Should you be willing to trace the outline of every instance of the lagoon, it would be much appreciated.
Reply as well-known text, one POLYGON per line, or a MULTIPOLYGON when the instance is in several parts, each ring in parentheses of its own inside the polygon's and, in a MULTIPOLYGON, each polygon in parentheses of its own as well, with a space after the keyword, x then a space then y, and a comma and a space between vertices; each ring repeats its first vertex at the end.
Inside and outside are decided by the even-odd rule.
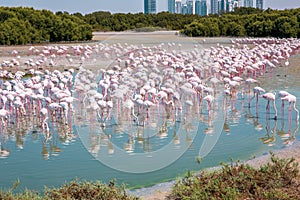
MULTIPOLYGON (((288 122, 288 114, 287 110, 275 121, 266 117, 266 101, 260 98, 257 110, 253 102, 248 109, 248 100, 254 94, 246 95, 238 94, 236 99, 224 99, 221 89, 216 96, 215 111, 213 117, 208 114, 205 105, 199 106, 195 104, 193 108, 184 107, 182 116, 177 121, 167 117, 167 113, 155 108, 152 112, 156 117, 144 126, 134 126, 124 114, 115 110, 110 121, 104 129, 96 119, 90 119, 88 114, 75 103, 76 110, 72 126, 59 126, 55 124, 50 124, 52 137, 46 140, 41 130, 36 126, 34 118, 26 117, 17 123, 1 129, 1 147, 10 150, 10 156, 0 158, 0 188, 9 188, 16 180, 20 180, 19 190, 26 188, 41 191, 45 185, 49 187, 57 186, 76 178, 87 180, 100 180, 107 182, 112 179, 116 179, 118 184, 124 183, 130 188, 146 187, 154 184, 176 179, 177 177, 184 176, 187 170, 197 170, 217 166, 222 162, 231 162, 231 160, 247 160, 275 149, 281 149, 299 139, 298 125, 295 121, 295 112, 292 122, 288 122), (62 137, 61 132, 70 133, 67 137, 62 137), (268 138, 273 142, 267 143, 268 138), (196 162, 200 157, 201 163, 196 162)), ((259 77, 262 87, 269 91, 286 90, 298 97, 300 94, 298 89, 300 85, 298 72, 299 68, 299 56, 294 54, 291 58, 289 67, 279 67, 259 77)), ((202 38, 197 40, 165 34, 152 37, 150 33, 145 39, 145 35, 115 35, 101 41, 102 43, 131 42, 138 44, 153 45, 163 42, 168 43, 182 44, 180 51, 189 51, 196 45, 201 45, 205 48, 217 45, 218 41, 206 39, 204 43, 202 38)), ((91 68, 97 67, 97 63, 87 63, 91 68)), ((229 45, 230 39, 218 40, 225 41, 223 45, 229 45)), ((115 61, 106 60, 109 66, 113 66, 115 61)), ((278 100, 276 104, 279 109, 282 102, 278 100)))

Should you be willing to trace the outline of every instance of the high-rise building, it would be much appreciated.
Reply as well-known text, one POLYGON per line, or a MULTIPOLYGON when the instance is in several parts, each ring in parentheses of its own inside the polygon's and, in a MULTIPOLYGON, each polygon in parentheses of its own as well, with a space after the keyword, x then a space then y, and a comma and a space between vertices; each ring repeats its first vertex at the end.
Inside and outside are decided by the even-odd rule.
POLYGON ((233 0, 232 3, 232 9, 241 7, 241 0, 233 0))
POLYGON ((187 4, 182 4, 181 7, 181 14, 188 14, 188 9, 187 4))
POLYGON ((178 14, 183 13, 181 12, 182 10, 182 5, 180 0, 179 1, 177 0, 175 4, 176 4, 175 7, 177 15, 178 14))
POLYGON ((187 9, 188 14, 195 14, 194 9, 194 1, 192 0, 188 0, 186 1, 187 9))
POLYGON ((147 14, 156 14, 156 0, 144 0, 144 13, 147 14))
POLYGON ((196 0, 195 5, 195 14, 201 15, 202 16, 206 16, 207 14, 207 4, 206 0, 196 0))
POLYGON ((244 0, 244 5, 242 6, 247 7, 253 7, 253 0, 244 0))
POLYGON ((256 8, 263 10, 263 0, 256 0, 256 8))
POLYGON ((218 0, 211 0, 210 4, 211 3, 210 7, 211 5, 211 12, 209 13, 214 14, 218 14, 218 0))
POLYGON ((196 14, 200 15, 201 5, 201 4, 200 0, 196 0, 195 5, 195 14, 196 14))
POLYGON ((231 12, 233 9, 232 5, 233 7, 232 2, 232 0, 227 0, 226 3, 226 10, 227 12, 231 12))
POLYGON ((175 13, 175 4, 176 0, 168 0, 168 11, 171 13, 175 13))
POLYGON ((218 13, 221 14, 226 12, 226 4, 227 0, 219 0, 218 5, 218 13))

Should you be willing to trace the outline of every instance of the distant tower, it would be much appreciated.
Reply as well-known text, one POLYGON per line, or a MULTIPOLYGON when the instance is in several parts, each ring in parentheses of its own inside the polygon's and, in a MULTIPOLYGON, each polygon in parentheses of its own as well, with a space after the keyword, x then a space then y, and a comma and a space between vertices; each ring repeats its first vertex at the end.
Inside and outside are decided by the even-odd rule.
POLYGON ((168 0, 168 11, 171 13, 175 13, 175 1, 177 0, 168 0))
POLYGON ((196 0, 195 5, 195 14, 200 15, 201 9, 201 4, 200 0, 196 0))
POLYGON ((156 0, 144 0, 144 14, 156 14, 156 0))
POLYGON ((195 5, 195 14, 201 15, 202 16, 206 16, 207 14, 207 4, 206 0, 196 0, 195 5))
POLYGON ((181 14, 188 14, 188 8, 187 4, 182 4, 181 7, 181 14))
POLYGON ((211 0, 211 6, 210 4, 211 8, 211 14, 218 14, 218 0, 211 0))
POLYGON ((226 10, 227 12, 231 12, 233 10, 232 5, 233 7, 232 2, 232 0, 227 0, 226 3, 226 10))
POLYGON ((242 7, 242 0, 238 0, 238 7, 242 7))
POLYGON ((178 14, 182 13, 181 10, 182 12, 182 7, 181 0, 177 1, 179 0, 177 0, 175 4, 176 4, 176 13, 178 14))
POLYGON ((219 14, 225 13, 226 11, 226 0, 221 0, 219 1, 219 5, 218 8, 219 6, 218 12, 219 10, 219 14))
POLYGON ((244 0, 244 7, 253 7, 253 0, 244 0))
POLYGON ((256 0, 256 8, 263 10, 263 0, 256 0))
POLYGON ((194 0, 188 0, 186 1, 188 12, 187 10, 188 14, 194 14, 195 13, 194 8, 194 0))
POLYGON ((241 0, 233 0, 232 3, 232 9, 241 7, 241 0))

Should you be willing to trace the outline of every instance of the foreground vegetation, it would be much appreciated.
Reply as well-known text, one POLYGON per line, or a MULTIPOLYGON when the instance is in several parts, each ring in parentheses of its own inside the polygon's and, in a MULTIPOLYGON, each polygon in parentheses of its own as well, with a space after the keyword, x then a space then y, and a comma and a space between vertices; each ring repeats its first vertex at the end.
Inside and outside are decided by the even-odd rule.
POLYGON ((129 14, 120 13, 112 14, 108 12, 99 11, 84 15, 80 13, 69 14, 68 12, 58 12, 54 13, 47 10, 36 10, 32 8, 14 7, 0 7, 0 45, 5 45, 28 44, 46 42, 75 41, 83 41, 92 40, 92 31, 118 31, 135 30, 139 31, 166 30, 181 30, 182 34, 195 37, 200 36, 209 37, 224 36, 241 37, 239 36, 262 37, 278 37, 283 38, 296 37, 300 38, 300 8, 287 10, 274 10, 268 9, 264 11, 254 8, 238 8, 233 12, 216 15, 203 16, 186 14, 187 15, 177 14, 172 14, 168 12, 163 12, 156 14, 147 14, 139 13, 135 14, 127 13, 129 14))
MULTIPOLYGON (((266 164, 257 169, 245 164, 236 163, 232 165, 224 164, 221 170, 210 172, 202 172, 196 175, 189 174, 183 179, 178 181, 173 187, 172 192, 167 198, 170 199, 254 199, 300 199, 300 179, 298 165, 293 158, 287 159, 280 159, 276 157, 271 152, 271 162, 266 164)), ((126 193, 125 187, 115 186, 114 180, 107 184, 103 184, 99 182, 81 182, 76 180, 57 188, 50 189, 46 188, 43 194, 27 190, 22 193, 13 193, 14 189, 18 186, 18 182, 8 191, 0 191, 0 199, 11 200, 52 199, 80 199, 129 200, 138 199, 138 197, 131 196, 126 193)))
POLYGON ((200 175, 194 176, 189 175, 184 179, 177 182, 173 187, 172 194, 168 197, 171 199, 300 199, 300 187, 298 163, 294 162, 294 159, 280 159, 271 154, 271 160, 272 162, 260 167, 259 169, 255 169, 248 165, 237 163, 232 166, 227 165, 223 165, 222 170, 208 173, 202 172, 200 175))
POLYGON ((88 199, 93 200, 91 199, 108 200, 134 200, 139 198, 134 197, 127 194, 124 187, 117 187, 113 181, 108 184, 103 184, 99 182, 79 182, 75 180, 56 189, 56 188, 52 189, 46 188, 44 194, 42 195, 38 193, 33 191, 27 190, 23 193, 13 193, 13 190, 17 187, 15 186, 10 190, 6 192, 0 190, 0 199, 7 200, 59 200, 66 199, 70 200, 75 199, 88 199))

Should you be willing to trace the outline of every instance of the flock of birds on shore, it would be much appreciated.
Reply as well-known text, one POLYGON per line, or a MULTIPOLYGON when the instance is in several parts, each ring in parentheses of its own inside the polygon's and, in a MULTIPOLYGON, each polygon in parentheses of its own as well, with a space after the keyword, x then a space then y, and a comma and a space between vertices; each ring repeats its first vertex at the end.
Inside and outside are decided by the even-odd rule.
MULTIPOLYGON (((288 68, 290 56, 300 53, 300 39, 280 39, 270 38, 262 39, 246 38, 232 40, 230 45, 224 46, 219 44, 208 49, 204 49, 199 45, 188 51, 182 50, 181 44, 172 43, 155 45, 148 47, 144 45, 114 44, 106 44, 63 46, 46 46, 41 50, 35 47, 30 47, 27 53, 12 50, 12 59, 2 61, 0 72, 0 123, 2 133, 5 127, 18 122, 20 119, 32 116, 38 119, 37 127, 43 132, 46 141, 51 139, 51 128, 55 123, 72 128, 72 122, 75 111, 85 110, 83 116, 89 115, 90 118, 96 118, 102 128, 110 125, 114 114, 126 116, 128 124, 146 127, 149 121, 159 119, 162 115, 175 121, 186 121, 190 112, 205 112, 208 116, 213 118, 218 98, 233 99, 249 97, 248 106, 253 107, 255 98, 257 107, 261 97, 267 101, 266 112, 270 115, 270 103, 273 102, 274 112, 272 119, 277 120, 278 116, 275 102, 277 99, 282 101, 282 109, 284 105, 284 101, 288 102, 289 120, 292 120, 292 108, 296 113, 296 124, 299 120, 299 113, 296 107, 296 96, 286 91, 268 92, 261 86, 258 78, 267 72, 271 72, 280 66, 288 68), (108 66, 97 66, 97 60, 115 60, 108 66), (55 69, 60 62, 67 66, 62 71, 55 69), (96 65, 90 69, 84 66, 88 63, 96 65), (76 63, 80 63, 80 67, 74 67, 76 63), (76 103, 76 109, 72 106, 76 103)), ((1 143, 0 156, 6 157, 10 154, 1 143)))

